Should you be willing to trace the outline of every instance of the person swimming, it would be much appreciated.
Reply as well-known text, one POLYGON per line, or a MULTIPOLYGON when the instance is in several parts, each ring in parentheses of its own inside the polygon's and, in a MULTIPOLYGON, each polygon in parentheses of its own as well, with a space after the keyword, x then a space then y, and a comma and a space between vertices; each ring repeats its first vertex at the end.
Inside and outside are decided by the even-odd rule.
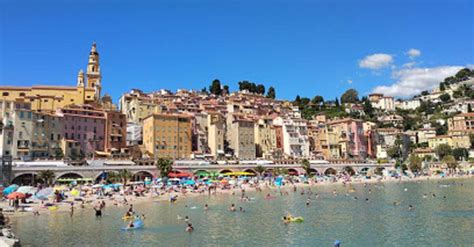
POLYGON ((204 209, 206 211, 209 209, 208 204, 205 204, 204 209))
POLYGON ((132 221, 130 221, 127 227, 128 228, 134 228, 135 226, 134 227, 134 222, 132 221))
POLYGON ((288 218, 286 217, 288 216, 283 216, 283 223, 285 224, 289 224, 290 223, 290 219, 288 218))
POLYGON ((246 212, 244 211, 246 210, 241 207, 239 207, 240 212, 246 212))
POLYGON ((185 216, 184 220, 185 222, 189 222, 190 220, 188 216, 185 216))
POLYGON ((188 223, 188 224, 185 231, 187 232, 191 232, 195 229, 194 228, 191 223, 188 223))
POLYGON ((229 211, 233 212, 237 211, 236 210, 235 204, 231 204, 230 209, 229 207, 229 211))

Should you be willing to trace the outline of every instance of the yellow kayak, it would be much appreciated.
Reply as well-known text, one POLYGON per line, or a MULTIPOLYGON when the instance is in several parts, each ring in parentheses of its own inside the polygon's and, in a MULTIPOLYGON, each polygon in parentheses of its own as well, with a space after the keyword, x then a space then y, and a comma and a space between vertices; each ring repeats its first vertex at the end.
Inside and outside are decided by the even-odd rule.
POLYGON ((49 210, 53 211, 58 209, 58 206, 52 206, 48 207, 49 210))

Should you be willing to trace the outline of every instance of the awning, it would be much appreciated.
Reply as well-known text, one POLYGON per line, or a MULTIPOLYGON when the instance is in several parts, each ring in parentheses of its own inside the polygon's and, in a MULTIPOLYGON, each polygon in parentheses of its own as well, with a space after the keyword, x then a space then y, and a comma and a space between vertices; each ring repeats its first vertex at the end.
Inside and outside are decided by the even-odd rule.
POLYGON ((110 153, 101 151, 95 151, 96 154, 102 156, 110 156, 110 153))

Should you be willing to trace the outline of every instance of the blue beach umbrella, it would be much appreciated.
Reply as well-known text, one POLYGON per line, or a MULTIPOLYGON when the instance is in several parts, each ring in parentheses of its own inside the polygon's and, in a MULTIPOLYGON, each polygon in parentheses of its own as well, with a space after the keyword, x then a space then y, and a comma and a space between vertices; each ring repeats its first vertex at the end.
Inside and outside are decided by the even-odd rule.
POLYGON ((6 196, 11 193, 17 190, 19 186, 15 184, 9 186, 3 190, 3 195, 6 196))

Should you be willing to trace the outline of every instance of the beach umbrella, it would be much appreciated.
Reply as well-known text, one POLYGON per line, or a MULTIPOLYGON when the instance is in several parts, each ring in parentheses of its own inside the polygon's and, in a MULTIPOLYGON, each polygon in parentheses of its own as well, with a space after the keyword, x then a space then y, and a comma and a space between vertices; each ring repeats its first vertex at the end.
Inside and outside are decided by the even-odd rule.
POLYGON ((79 196, 80 195, 80 191, 76 189, 72 189, 74 190, 71 190, 70 194, 75 197, 79 196))
POLYGON ((19 186, 15 184, 9 186, 3 190, 3 195, 5 196, 15 191, 16 191, 16 188, 17 190, 19 186))
POLYGON ((37 197, 40 196, 48 197, 49 195, 53 194, 54 190, 51 188, 45 188, 37 192, 35 196, 37 197))
POLYGON ((22 199, 26 198, 26 195, 24 193, 16 192, 12 192, 14 193, 10 193, 7 197, 7 199, 22 199))
POLYGON ((226 172, 228 173, 224 173, 223 175, 230 176, 255 176, 255 174, 250 172, 226 172))
POLYGON ((224 179, 224 180, 219 181, 223 184, 228 184, 229 182, 229 181, 224 179))
POLYGON ((192 177, 193 175, 189 173, 178 173, 170 172, 168 175, 168 177, 173 178, 177 178, 192 177))
POLYGON ((35 193, 37 189, 35 187, 29 186, 22 186, 20 187, 15 191, 18 192, 25 194, 33 194, 35 193))
POLYGON ((188 180, 184 183, 187 185, 195 185, 195 181, 193 180, 188 180))

